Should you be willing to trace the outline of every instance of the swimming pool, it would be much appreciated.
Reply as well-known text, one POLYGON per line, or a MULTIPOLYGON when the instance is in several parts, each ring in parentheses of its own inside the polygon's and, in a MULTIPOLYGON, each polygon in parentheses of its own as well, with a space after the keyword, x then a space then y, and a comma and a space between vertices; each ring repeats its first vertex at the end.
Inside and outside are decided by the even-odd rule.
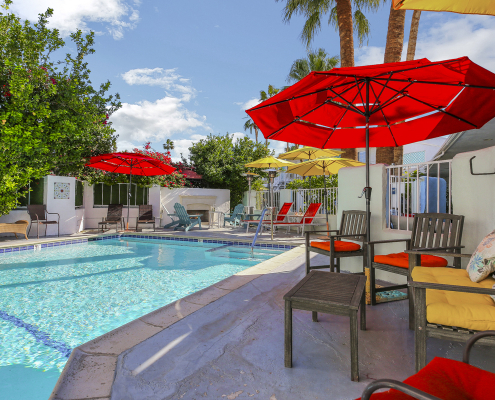
POLYGON ((169 303, 209 286, 225 278, 283 252, 285 250, 268 248, 256 248, 252 256, 250 247, 219 243, 189 242, 120 238, 11 254, 0 255, 0 386, 0 399, 43 400, 48 398, 73 348, 169 303))

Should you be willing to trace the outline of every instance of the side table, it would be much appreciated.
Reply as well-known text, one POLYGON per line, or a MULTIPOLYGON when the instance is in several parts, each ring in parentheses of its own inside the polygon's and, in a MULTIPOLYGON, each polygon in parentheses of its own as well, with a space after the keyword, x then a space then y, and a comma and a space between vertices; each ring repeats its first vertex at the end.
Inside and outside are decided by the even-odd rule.
POLYGON ((360 330, 366 330, 366 314, 365 297, 366 277, 361 275, 316 271, 312 271, 284 296, 285 304, 285 367, 292 368, 292 309, 312 311, 312 320, 317 323, 317 313, 320 312, 350 317, 351 363, 351 381, 359 381, 358 358, 358 338, 357 313, 360 308, 360 330))

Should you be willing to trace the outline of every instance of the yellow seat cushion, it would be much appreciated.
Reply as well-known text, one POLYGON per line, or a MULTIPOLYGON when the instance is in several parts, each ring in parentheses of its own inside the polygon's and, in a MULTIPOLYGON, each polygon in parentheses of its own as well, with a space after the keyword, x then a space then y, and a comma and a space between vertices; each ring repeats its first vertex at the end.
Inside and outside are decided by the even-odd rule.
MULTIPOLYGON (((433 323, 475 330, 495 330, 495 303, 489 295, 449 291, 433 290, 426 290, 427 320, 429 323, 433 323)), ((463 269, 441 268, 415 267, 412 272, 412 279, 417 282, 424 282, 491 289, 495 282, 494 278, 490 277, 478 283, 472 282, 467 271, 463 269)))

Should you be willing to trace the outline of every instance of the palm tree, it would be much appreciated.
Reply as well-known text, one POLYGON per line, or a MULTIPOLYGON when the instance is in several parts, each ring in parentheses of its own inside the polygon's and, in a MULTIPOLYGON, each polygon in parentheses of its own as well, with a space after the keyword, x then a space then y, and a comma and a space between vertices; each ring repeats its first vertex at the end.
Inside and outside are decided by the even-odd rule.
POLYGON ((328 71, 335 67, 339 62, 338 56, 329 57, 325 50, 320 48, 315 51, 308 51, 307 58, 303 58, 295 60, 292 65, 287 79, 288 83, 301 80, 311 72, 314 71, 328 71))
MULTIPOLYGON (((260 92, 260 100, 261 102, 264 101, 280 92, 283 89, 278 89, 276 88, 272 85, 268 85, 268 91, 266 92, 262 90, 260 92)), ((268 145, 268 139, 265 139, 265 143, 267 147, 268 145)))
POLYGON ((249 130, 252 135, 253 129, 255 133, 255 140, 257 144, 258 142, 258 129, 259 129, 256 124, 251 120, 253 119, 249 119, 245 122, 244 126, 244 130, 246 131, 249 130))
POLYGON ((414 10, 412 18, 408 43, 407 57, 406 60, 409 61, 414 60, 415 56, 416 45, 418 33, 420 16, 421 16, 421 10, 414 10))
POLYGON ((381 0, 352 0, 357 9, 354 13, 354 22, 353 17, 351 0, 287 0, 284 10, 284 21, 289 23, 293 15, 303 15, 306 19, 301 35, 301 40, 309 47, 316 34, 321 28, 321 22, 323 15, 329 14, 328 23, 335 26, 339 33, 340 41, 340 58, 342 67, 347 67, 354 66, 354 42, 353 33, 356 32, 358 36, 360 46, 363 44, 364 40, 368 38, 370 30, 370 26, 368 21, 362 12, 360 8, 373 9, 377 9, 381 0))

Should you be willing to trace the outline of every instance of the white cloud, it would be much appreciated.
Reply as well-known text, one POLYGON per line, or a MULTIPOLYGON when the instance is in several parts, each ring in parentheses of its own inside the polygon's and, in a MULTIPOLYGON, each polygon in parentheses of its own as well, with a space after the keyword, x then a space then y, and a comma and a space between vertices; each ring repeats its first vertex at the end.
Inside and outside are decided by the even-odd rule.
MULTIPOLYGON (((117 144, 120 150, 132 148, 136 147, 140 148, 146 142, 151 141, 156 150, 160 150, 162 144, 168 138, 177 137, 181 139, 176 141, 176 148, 186 146, 186 142, 182 142, 183 138, 191 138, 194 140, 198 140, 195 135, 195 129, 209 130, 210 129, 206 121, 206 117, 198 115, 196 112, 188 110, 184 104, 184 99, 170 96, 167 96, 154 102, 142 101, 135 104, 123 103, 121 108, 110 117, 116 132, 119 136, 117 144)), ((176 150, 177 155, 181 152, 176 150)))
MULTIPOLYGON (((447 18, 442 15, 432 14, 421 18, 415 58, 427 58, 432 61, 436 61, 467 56, 472 60, 485 68, 495 72, 495 54, 492 50, 492 39, 495 35, 495 26, 492 18, 485 16, 458 16, 447 18)), ((356 65, 367 65, 383 63, 384 47, 377 47, 372 46, 356 49, 356 65)), ((402 60, 406 59, 407 41, 403 48, 402 60)))
POLYGON ((262 102, 259 99, 255 98, 252 99, 245 102, 234 102, 234 104, 238 105, 243 111, 251 108, 262 102))
POLYGON ((121 75, 125 82, 131 85, 138 85, 159 86, 171 91, 177 91, 190 96, 195 95, 195 90, 189 84, 189 79, 184 78, 178 74, 176 68, 171 69, 155 68, 143 68, 139 69, 133 69, 128 71, 121 75))
POLYGON ((193 134, 190 139, 182 139, 174 140, 174 144, 175 148, 172 151, 172 158, 176 161, 180 160, 181 153, 186 159, 189 157, 189 147, 191 147, 193 143, 195 143, 203 139, 207 139, 207 135, 193 134))
POLYGON ((67 36, 77 29, 81 29, 84 33, 90 30, 87 25, 88 22, 100 23, 104 25, 106 30, 117 40, 123 38, 126 29, 133 29, 136 25, 139 19, 139 12, 135 7, 140 5, 140 1, 112 0, 15 0, 11 8, 17 14, 22 18, 35 22, 38 18, 38 14, 44 12, 51 7, 54 11, 49 23, 49 27, 59 29, 62 36, 67 36))

